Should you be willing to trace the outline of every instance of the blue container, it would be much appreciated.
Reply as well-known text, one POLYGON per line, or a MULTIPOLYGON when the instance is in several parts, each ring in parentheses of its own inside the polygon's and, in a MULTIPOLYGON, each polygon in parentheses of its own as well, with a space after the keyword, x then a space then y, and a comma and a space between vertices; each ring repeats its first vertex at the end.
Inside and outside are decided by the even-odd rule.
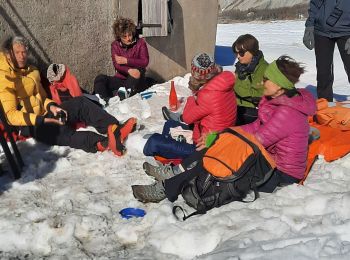
POLYGON ((122 218, 129 219, 133 217, 144 217, 146 214, 145 210, 138 208, 124 208, 119 212, 122 217, 122 218))

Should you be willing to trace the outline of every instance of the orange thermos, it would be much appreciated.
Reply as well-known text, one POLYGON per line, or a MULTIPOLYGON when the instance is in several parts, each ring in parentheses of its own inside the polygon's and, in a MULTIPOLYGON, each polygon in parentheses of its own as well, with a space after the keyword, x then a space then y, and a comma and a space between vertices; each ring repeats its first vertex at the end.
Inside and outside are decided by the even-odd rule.
POLYGON ((169 97, 169 106, 170 110, 174 111, 178 109, 178 100, 175 88, 174 81, 171 81, 171 87, 169 97))

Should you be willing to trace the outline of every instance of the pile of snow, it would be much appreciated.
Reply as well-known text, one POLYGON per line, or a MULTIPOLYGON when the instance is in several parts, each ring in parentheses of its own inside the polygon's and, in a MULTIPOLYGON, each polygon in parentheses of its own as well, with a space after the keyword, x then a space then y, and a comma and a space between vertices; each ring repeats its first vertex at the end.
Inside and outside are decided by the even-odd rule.
MULTIPOLYGON (((30 140, 18 144, 26 164, 21 180, 13 182, 7 174, 0 178, 2 194, 0 198, 0 258, 39 259, 190 259, 197 256, 202 259, 350 259, 350 155, 331 163, 326 163, 322 159, 318 160, 304 186, 294 185, 282 188, 272 194, 261 194, 261 198, 252 203, 234 203, 212 210, 205 215, 191 218, 183 222, 176 220, 171 212, 173 204, 166 200, 158 204, 142 204, 134 199, 130 188, 131 184, 149 184, 154 181, 142 171, 142 163, 147 159, 142 153, 145 134, 160 131, 164 122, 161 113, 161 106, 167 105, 170 82, 166 82, 150 89, 156 92, 151 99, 144 100, 138 95, 121 102, 115 97, 107 110, 122 121, 135 115, 146 128, 132 134, 126 144, 128 151, 124 157, 117 158, 110 152, 91 154, 66 147, 49 147, 30 140), (147 212, 145 217, 126 220, 120 217, 119 211, 126 207, 141 207, 147 212)), ((313 52, 307 50, 302 44, 303 22, 278 22, 265 24, 250 23, 218 26, 217 44, 229 46, 240 34, 249 32, 257 36, 268 62, 286 52, 308 66, 300 85, 315 84, 315 69, 313 52)), ((340 94, 349 93, 347 80, 340 62, 339 53, 335 53, 336 76, 335 91, 340 94)), ((189 75, 174 78, 179 98, 190 94, 187 85, 189 75)), ((175 203, 190 210, 181 198, 175 203)))

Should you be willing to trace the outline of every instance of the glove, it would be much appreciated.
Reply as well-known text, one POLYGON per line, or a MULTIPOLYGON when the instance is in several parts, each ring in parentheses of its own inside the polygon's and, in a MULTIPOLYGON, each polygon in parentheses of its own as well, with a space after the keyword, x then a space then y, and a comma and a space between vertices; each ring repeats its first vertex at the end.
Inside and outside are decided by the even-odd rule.
POLYGON ((346 42, 345 44, 345 48, 344 48, 348 55, 350 55, 350 37, 349 37, 346 42))
POLYGON ((304 45, 310 50, 312 50, 314 47, 314 27, 312 26, 308 27, 306 27, 305 30, 303 40, 304 45))

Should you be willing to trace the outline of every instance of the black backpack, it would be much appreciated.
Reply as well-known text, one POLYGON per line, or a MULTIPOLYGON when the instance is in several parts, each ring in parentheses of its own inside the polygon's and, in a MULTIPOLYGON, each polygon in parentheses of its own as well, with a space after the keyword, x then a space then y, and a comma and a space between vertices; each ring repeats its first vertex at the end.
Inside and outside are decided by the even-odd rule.
MULTIPOLYGON (((189 181, 184 187, 181 194, 188 205, 197 210, 186 217, 184 210, 179 206, 173 206, 173 213, 177 218, 177 210, 181 210, 184 214, 183 219, 184 220, 194 215, 200 214, 204 214, 209 210, 215 207, 219 207, 233 201, 250 202, 255 201, 258 197, 257 188, 266 182, 272 175, 274 170, 274 166, 270 158, 268 159, 261 150, 262 146, 244 136, 245 135, 229 128, 219 135, 212 146, 207 150, 202 159, 196 167, 201 173, 189 181), (234 149, 234 144, 245 145, 250 147, 251 152, 235 170, 229 166, 227 162, 223 161, 215 156, 215 150, 220 151, 217 146, 222 146, 224 142, 219 142, 220 138, 225 138, 224 136, 231 138, 231 142, 225 142, 226 147, 223 149, 234 149), (216 166, 228 168, 233 175, 223 178, 214 176, 205 165, 206 159, 211 159, 211 164, 221 164, 216 166), (254 198, 249 201, 244 201, 248 193, 254 192, 254 198)), ((240 157, 236 154, 232 153, 232 156, 240 157)))

